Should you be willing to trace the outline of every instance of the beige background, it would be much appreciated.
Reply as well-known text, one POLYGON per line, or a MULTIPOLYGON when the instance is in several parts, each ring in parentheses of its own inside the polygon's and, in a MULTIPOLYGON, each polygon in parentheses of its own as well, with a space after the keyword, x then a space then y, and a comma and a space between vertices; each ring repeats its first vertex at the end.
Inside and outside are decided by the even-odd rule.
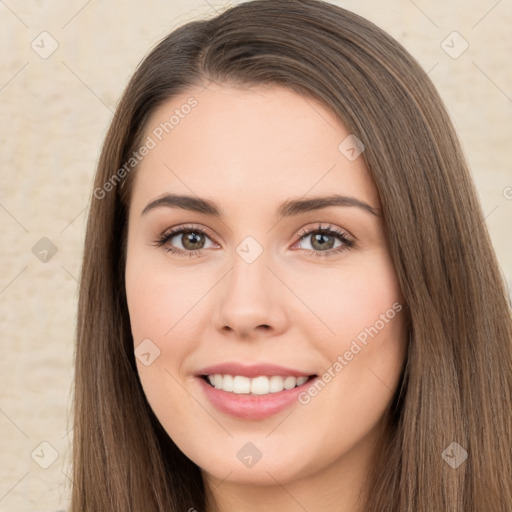
MULTIPOLYGON (((168 32, 187 21, 211 16, 228 4, 203 0, 154 0, 146 2, 76 0, 68 2, 8 0, 0 3, 2 63, 0 74, 1 169, 0 198, 1 243, 0 278, 1 338, 0 355, 0 511, 53 511, 67 508, 71 483, 69 477, 71 384, 77 286, 88 199, 100 146, 118 98, 139 60, 168 32), (33 246, 43 237, 49 238, 58 251, 44 263, 32 252, 33 246), (59 44, 55 52, 48 56, 53 44, 59 44)), ((512 170, 512 74, 511 53, 512 2, 505 0, 454 1, 394 0, 386 2, 348 1, 334 2, 372 20, 404 44, 429 74, 447 105, 467 154, 502 270, 510 286, 512 282, 512 170), (456 59, 466 43, 470 46, 456 59)))

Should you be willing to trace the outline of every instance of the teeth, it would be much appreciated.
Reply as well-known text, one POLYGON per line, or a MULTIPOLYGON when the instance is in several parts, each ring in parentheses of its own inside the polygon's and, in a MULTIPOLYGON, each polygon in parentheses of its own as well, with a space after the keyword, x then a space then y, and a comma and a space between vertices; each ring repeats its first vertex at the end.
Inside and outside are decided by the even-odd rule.
POLYGON ((288 376, 284 377, 278 376, 259 376, 252 379, 244 376, 236 376, 215 374, 207 377, 211 385, 218 389, 237 394, 243 394, 264 395, 279 392, 303 385, 308 379, 308 377, 298 377, 288 376))

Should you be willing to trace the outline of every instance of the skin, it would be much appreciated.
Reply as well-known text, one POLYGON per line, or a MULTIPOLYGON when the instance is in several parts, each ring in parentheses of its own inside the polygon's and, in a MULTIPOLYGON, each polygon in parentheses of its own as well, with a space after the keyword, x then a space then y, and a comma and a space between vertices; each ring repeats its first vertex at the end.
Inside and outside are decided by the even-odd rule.
MULTIPOLYGON (((344 367, 305 405, 298 402, 268 419, 252 421, 235 418, 218 411, 205 397, 194 374, 204 366, 235 360, 246 364, 269 362, 322 375, 366 328, 373 326, 394 303, 404 303, 388 250, 381 218, 355 206, 334 206, 278 220, 276 210, 282 201, 336 193, 362 200, 378 211, 381 201, 362 156, 350 161, 337 147, 350 133, 322 103, 277 86, 251 88, 211 83, 205 89, 195 88, 171 99, 154 112, 147 123, 146 137, 192 97, 199 103, 142 160, 135 174, 130 206, 126 274, 126 290, 135 348, 148 338, 161 352, 147 367, 136 359, 140 380, 151 407, 176 445, 202 469, 209 494, 215 498, 219 512, 320 510, 342 512, 361 510, 356 498, 372 466, 377 437, 382 428, 384 414, 399 383, 406 347, 405 316, 403 310, 390 319, 344 367), (180 258, 154 243, 170 227, 192 224, 212 234, 200 239, 200 255, 180 258), (315 255, 314 235, 298 236, 301 228, 316 229, 320 223, 338 228, 350 236, 356 245, 330 256, 315 255), (221 218, 164 205, 141 214, 147 204, 168 192, 198 196, 214 201, 224 213, 221 218), (249 264, 235 250, 247 236, 252 236, 264 252, 249 264), (240 462, 236 454, 249 441, 261 451, 263 457, 250 469, 240 462)), ((171 239, 175 248, 191 252, 183 233, 171 239)), ((328 236, 335 249, 344 242, 328 236)))

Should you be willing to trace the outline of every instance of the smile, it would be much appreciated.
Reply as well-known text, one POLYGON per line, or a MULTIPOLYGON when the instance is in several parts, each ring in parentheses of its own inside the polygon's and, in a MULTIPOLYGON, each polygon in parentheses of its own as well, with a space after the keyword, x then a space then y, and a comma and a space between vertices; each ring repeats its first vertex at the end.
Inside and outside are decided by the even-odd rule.
POLYGON ((303 385, 314 376, 301 376, 297 377, 293 376, 281 376, 277 375, 267 376, 258 376, 254 378, 238 375, 228 375, 215 374, 203 376, 213 388, 236 394, 266 395, 292 389, 303 385))
POLYGON ((249 365, 234 361, 231 361, 201 368, 195 372, 195 382, 199 384, 201 391, 206 399, 217 411, 230 416, 246 420, 261 420, 276 414, 293 405, 299 403, 298 397, 306 387, 312 385, 319 376, 313 373, 311 368, 287 367, 268 362, 260 362, 256 364, 249 365))

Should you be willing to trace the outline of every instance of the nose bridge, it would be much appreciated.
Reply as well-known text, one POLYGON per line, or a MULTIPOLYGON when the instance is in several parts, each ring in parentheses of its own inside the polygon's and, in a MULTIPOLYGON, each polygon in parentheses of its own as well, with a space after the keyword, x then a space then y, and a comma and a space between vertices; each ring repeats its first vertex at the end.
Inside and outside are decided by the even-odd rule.
POLYGON ((284 295, 284 290, 279 291, 278 281, 269 269, 272 264, 269 257, 270 251, 266 250, 254 237, 246 237, 235 249, 233 256, 231 269, 225 277, 224 283, 220 290, 215 314, 217 328, 236 331, 240 336, 246 336, 259 327, 263 326, 274 331, 281 331, 285 326, 284 295))

